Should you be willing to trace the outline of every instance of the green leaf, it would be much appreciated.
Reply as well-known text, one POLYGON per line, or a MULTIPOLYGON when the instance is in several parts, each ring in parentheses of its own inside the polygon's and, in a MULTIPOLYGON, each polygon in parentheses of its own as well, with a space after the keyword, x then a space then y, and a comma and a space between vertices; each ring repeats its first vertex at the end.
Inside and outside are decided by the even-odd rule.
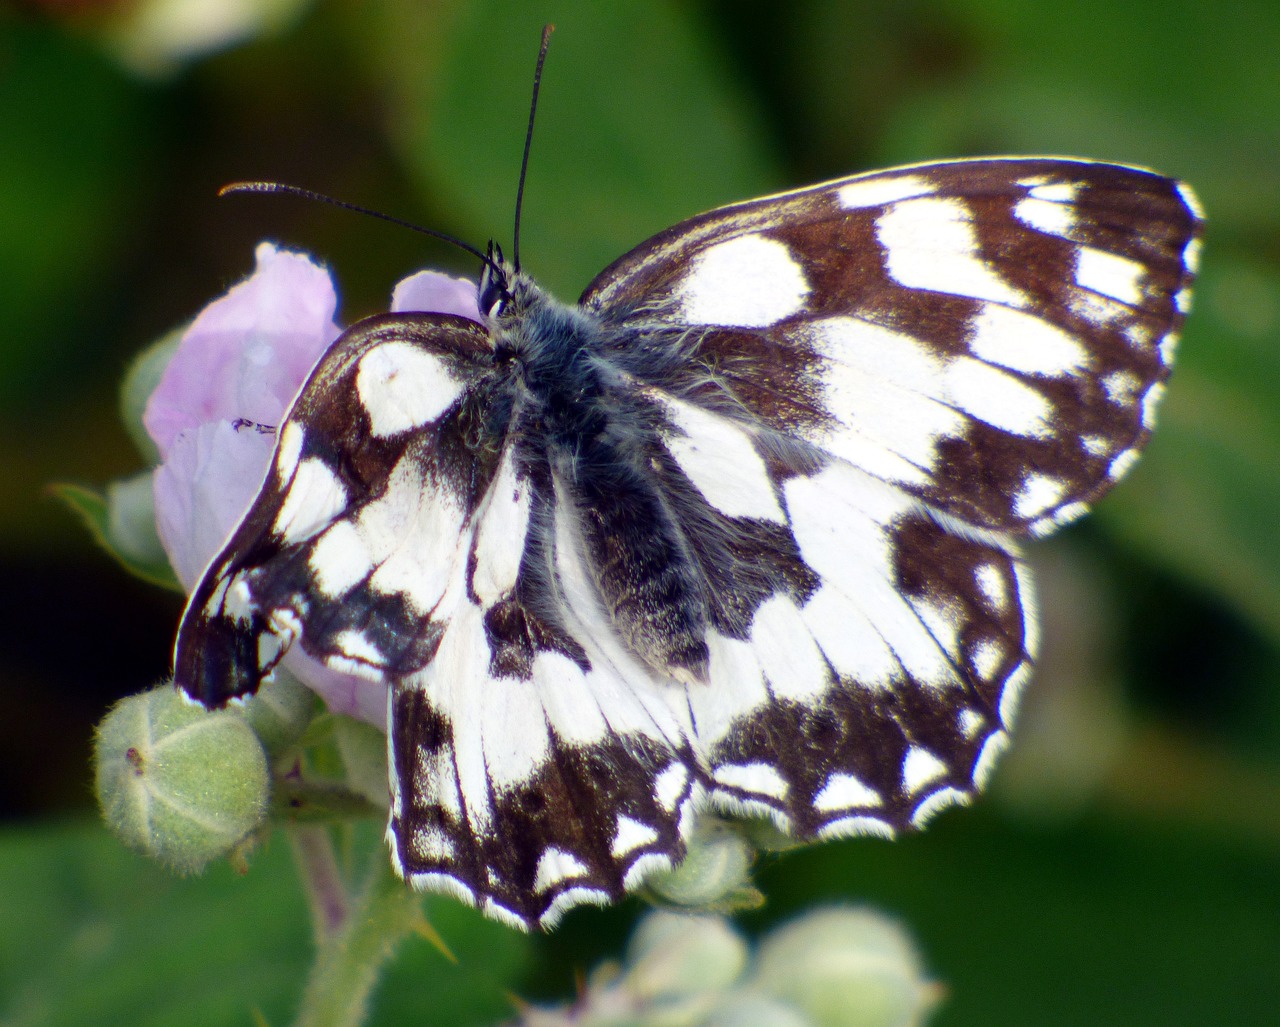
MULTIPOLYGON (((287 844, 279 836, 259 850, 245 875, 219 863, 199 878, 178 879, 125 849, 95 823, 0 831, 0 1007, 0 1023, 19 1025, 131 1024, 137 1027, 227 1027, 251 1024, 256 1013, 275 1026, 292 1022, 313 952, 308 912, 287 844)), ((459 961, 451 964, 426 939, 410 938, 399 950, 374 999, 373 1027, 402 1023, 454 1025, 487 1024, 512 1015, 507 994, 519 990, 531 947, 530 939, 450 900, 433 900, 427 915, 459 961)), ((358 833, 358 850, 385 860, 380 827, 358 833)))
MULTIPOLYGON (((752 107, 687 4, 626 2, 577 6, 554 35, 546 67, 527 182, 521 245, 522 260, 542 283, 566 300, 575 298, 595 274, 630 247, 679 220, 707 208, 768 191, 780 181, 752 107)), ((418 79, 400 82, 400 91, 411 98, 396 128, 410 170, 429 195, 441 196, 463 234, 474 242, 495 236, 507 250, 536 51, 546 11, 510 0, 485 0, 458 8, 447 33, 433 42, 447 49, 433 65, 419 65, 418 79)))
POLYGON ((63 483, 51 486, 51 491, 75 512, 98 544, 127 570, 146 581, 174 591, 183 592, 155 533, 153 505, 149 502, 151 473, 144 472, 138 476, 108 485, 106 494, 78 485, 63 483))
POLYGON ((181 340, 187 327, 183 326, 168 333, 153 343, 134 358, 121 384, 120 393, 120 406, 122 421, 142 456, 150 464, 157 464, 161 460, 159 451, 143 425, 143 414, 148 400, 158 385, 181 340))

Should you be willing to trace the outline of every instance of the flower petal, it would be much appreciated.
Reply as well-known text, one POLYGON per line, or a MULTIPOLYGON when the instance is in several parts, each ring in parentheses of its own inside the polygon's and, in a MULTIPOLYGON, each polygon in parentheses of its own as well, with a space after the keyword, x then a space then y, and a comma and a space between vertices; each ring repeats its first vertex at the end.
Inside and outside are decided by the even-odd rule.
POLYGON ((259 490, 275 444, 274 435, 223 420, 207 423, 180 433, 169 448, 168 458, 155 472, 154 486, 157 527, 162 544, 180 580, 189 593, 245 513, 259 490))
POLYGON ((477 287, 474 281, 464 278, 456 278, 434 271, 421 271, 403 280, 394 289, 390 311, 395 313, 410 312, 430 312, 454 314, 479 322, 483 320, 478 308, 477 287))
POLYGON ((243 419, 261 425, 278 426, 285 410, 316 362, 341 331, 334 321, 336 294, 329 272, 303 254, 288 252, 266 242, 257 247, 255 273, 205 308, 183 335, 182 341, 147 404, 143 422, 164 457, 182 431, 210 421, 243 419))

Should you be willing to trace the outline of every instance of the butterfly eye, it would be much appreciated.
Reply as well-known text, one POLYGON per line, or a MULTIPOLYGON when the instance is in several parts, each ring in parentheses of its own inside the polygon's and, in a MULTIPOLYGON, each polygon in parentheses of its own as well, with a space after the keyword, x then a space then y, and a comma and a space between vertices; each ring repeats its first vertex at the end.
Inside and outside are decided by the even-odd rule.
POLYGON ((479 288, 478 303, 480 309, 487 317, 496 318, 502 313, 510 297, 510 293, 506 276, 502 269, 502 250, 491 242, 488 259, 481 276, 479 288))

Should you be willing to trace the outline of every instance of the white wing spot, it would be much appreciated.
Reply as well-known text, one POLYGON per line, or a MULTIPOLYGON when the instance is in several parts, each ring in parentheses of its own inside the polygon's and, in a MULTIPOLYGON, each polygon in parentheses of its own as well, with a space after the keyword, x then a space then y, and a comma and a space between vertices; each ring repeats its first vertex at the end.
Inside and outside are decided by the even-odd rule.
POLYGON ((883 821, 869 816, 852 816, 838 819, 827 824, 818 830, 817 837, 824 840, 841 837, 862 836, 877 836, 892 840, 895 836, 894 828, 883 821))
POLYGON ((886 177, 878 175, 848 183, 837 189, 836 194, 838 203, 846 209, 858 209, 883 205, 915 197, 933 194, 934 189, 927 179, 912 175, 886 177))
POLYGON ((1033 315, 993 303, 985 303, 971 322, 972 334, 970 348, 974 355, 985 361, 1023 373, 1063 377, 1079 371, 1087 362, 1087 353, 1079 340, 1051 323, 1033 315))
POLYGON ((429 795, 454 823, 460 821, 463 815, 455 767, 451 750, 445 747, 430 752, 420 747, 416 755, 411 790, 414 795, 429 795))
POLYGON ((971 664, 978 675, 982 680, 991 681, 1000 667, 1004 657, 1004 652, 1000 643, 993 639, 984 639, 972 645, 969 654, 971 664))
POLYGON ((954 805, 965 805, 971 797, 966 793, 951 787, 940 790, 930 795, 921 802, 914 812, 911 819, 913 826, 920 827, 942 810, 954 805))
POLYGON ((385 661, 383 654, 362 632, 352 629, 347 629, 335 635, 333 641, 336 648, 346 656, 357 661, 374 665, 382 665, 385 661))
POLYGON ((1139 457, 1137 449, 1130 448, 1121 452, 1113 459, 1108 468, 1108 474, 1113 480, 1117 480, 1127 473, 1139 457))
POLYGON ((764 461, 756 450, 748 434, 726 418, 711 413, 689 403, 663 397, 662 403, 676 431, 665 437, 666 446, 680 467, 711 506, 727 516, 756 518, 786 524, 786 518, 779 504, 764 461))
POLYGON ((717 783, 749 793, 764 795, 780 800, 785 799, 789 789, 788 784, 776 768, 766 763, 757 762, 749 764, 725 764, 715 768, 713 776, 717 783))
POLYGON ((984 787, 999 757, 1008 746, 1009 742, 1009 735, 1003 731, 996 731, 984 743, 975 764, 973 775, 975 785, 980 789, 984 787))
POLYGON ((654 782, 654 794, 660 806, 668 812, 673 812, 684 794, 688 778, 688 770, 683 764, 673 763, 658 775, 654 782))
POLYGON ((1139 306, 1143 301, 1144 293, 1141 282, 1146 270, 1141 263, 1119 255, 1091 247, 1081 246, 1077 253, 1076 282, 1081 288, 1089 290, 1131 306, 1139 306))
POLYGON ((944 364, 938 353, 914 337, 850 317, 834 317, 816 321, 811 330, 797 334, 824 357, 822 404, 837 422, 828 429, 813 433, 808 440, 876 476, 911 484, 925 484, 937 458, 936 445, 939 438, 960 433, 964 416, 945 403, 944 364))
POLYGON ((1013 375, 982 361, 968 357, 958 357, 948 362, 946 370, 946 393, 965 413, 994 427, 1027 437, 1043 437, 1049 434, 1052 407, 1045 395, 1013 375))
POLYGON ((315 543, 308 562, 314 576, 316 586, 322 595, 331 598, 340 596, 370 575, 374 568, 372 557, 356 525, 348 521, 339 521, 331 526, 315 543))
POLYGON ((1030 519, 1038 517, 1057 504, 1065 492, 1066 486, 1062 480, 1039 474, 1029 474, 1025 479, 1022 487, 1014 498, 1013 509, 1016 516, 1022 519, 1030 519))
POLYGON ((583 876, 588 873, 588 867, 570 852, 552 847, 544 851, 537 865, 533 889, 536 894, 541 894, 564 881, 583 876))
POLYGON ((925 197, 901 201, 892 205, 876 220, 877 239, 885 249, 886 271, 892 279, 905 286, 1023 306, 1027 299, 991 268, 981 256, 978 239, 972 224, 970 208, 958 199, 925 197))
POLYGON ((750 327, 766 327, 801 311, 810 289, 799 262, 795 260, 784 242, 755 234, 732 238, 709 247, 693 257, 688 271, 675 290, 675 298, 680 306, 683 319, 690 323, 750 327))
POLYGON ((283 427, 277 444, 276 463, 277 475, 282 483, 286 482, 292 477, 300 458, 304 436, 301 428, 295 421, 287 421, 283 427))
POLYGON ((1180 196, 1188 209, 1197 220, 1204 220, 1204 209, 1197 196, 1189 185, 1183 182, 1176 182, 1176 188, 1180 196))
POLYGON ((417 825, 412 832, 410 843, 416 857, 423 862, 445 862, 454 859, 456 855, 456 848, 452 838, 437 825, 417 825))
POLYGON ((1104 436, 1092 435, 1081 435, 1080 440, 1081 446, 1087 454, 1093 457, 1103 457, 1112 450, 1112 442, 1104 436))
POLYGON ((370 421, 370 431, 376 437, 388 437, 423 426, 438 419, 462 393, 464 386, 450 375, 442 358, 409 343, 390 342, 372 349, 361 357, 356 377, 357 393, 370 421))
POLYGON ((829 812, 860 807, 875 807, 883 804, 883 798, 880 793, 870 787, 854 775, 846 773, 833 773, 828 778, 824 786, 814 799, 813 806, 819 812, 829 812))
POLYGON ((524 551, 531 506, 532 491, 528 482, 518 482, 514 457, 514 446, 509 446, 488 493, 488 499, 481 513, 473 547, 475 562, 472 578, 472 588, 483 606, 488 607, 493 605, 515 586, 524 551))
POLYGON ((618 815, 615 834, 609 851, 614 858, 620 858, 659 839, 659 834, 652 826, 624 815, 618 815))
POLYGON ((1202 249, 1202 241, 1198 238, 1193 238, 1188 242, 1184 248, 1182 256, 1183 264, 1188 271, 1193 274, 1198 271, 1202 249))
POLYGON ((1108 398, 1111 402, 1120 406, 1129 406, 1134 404, 1137 391, 1140 387, 1141 383, 1137 376, 1127 371, 1118 371, 1102 378, 1101 383, 1108 398))
POLYGON ((1029 188, 1029 195, 1034 198, 1059 204, 1073 204, 1079 195, 1080 183, 1067 181, 1058 181, 1043 177, 1021 180, 1018 184, 1029 188))
POLYGON ((1097 326, 1110 330, 1112 326, 1127 320, 1133 314, 1130 307, 1115 300, 1090 291, 1081 290, 1070 293, 1067 304, 1072 314, 1097 326))
POLYGON ((244 623, 257 611, 258 606, 243 570, 231 579, 226 590, 224 608, 226 615, 237 622, 244 623))
POLYGON ((1025 224, 1032 228, 1047 234, 1068 239, 1076 221, 1072 208, 1066 204, 1038 197, 1034 189, 1031 195, 1019 201, 1014 208, 1014 215, 1025 224))
POLYGON ((329 524, 347 508, 349 498, 345 486, 324 462, 316 458, 308 458, 298 465, 273 524, 273 530, 286 545, 306 541, 329 524))
POLYGON ((962 735, 967 739, 974 738, 986 722, 986 718, 976 710, 969 708, 962 709, 957 718, 957 725, 962 735))
POLYGON ((757 608, 751 627, 751 642, 757 659, 774 698, 803 702, 813 702, 831 686, 831 676, 826 661, 805 624, 800 612, 788 596, 773 595, 757 608))
POLYGON ((1174 361, 1179 340, 1178 334, 1174 332, 1169 332, 1162 339, 1159 345, 1159 351, 1162 362, 1167 366, 1171 366, 1174 361))
POLYGON ((1154 428, 1156 420, 1156 411, 1159 403, 1164 393, 1165 387, 1163 383, 1154 383, 1142 398, 1142 422, 1145 428, 1150 429, 1154 428))
POLYGON ((974 573, 976 583, 982 593, 997 612, 1003 612, 1008 608, 1009 597, 1006 577, 999 565, 988 563, 978 565, 974 573))
POLYGON ((949 774, 948 766, 933 753, 919 746, 912 746, 908 749, 902 768, 902 781, 904 791, 908 794, 915 794, 931 783, 949 774))

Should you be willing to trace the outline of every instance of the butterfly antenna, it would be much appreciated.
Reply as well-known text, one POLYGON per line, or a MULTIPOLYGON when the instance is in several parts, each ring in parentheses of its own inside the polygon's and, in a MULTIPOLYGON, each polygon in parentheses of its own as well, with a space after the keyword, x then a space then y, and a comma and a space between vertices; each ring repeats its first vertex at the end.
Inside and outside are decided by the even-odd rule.
POLYGON ((513 267, 517 273, 520 269, 520 259, 519 244, 521 217, 524 190, 542 74, 551 36, 554 30, 554 24, 546 24, 543 29, 541 43, 535 70, 531 105, 518 184, 515 211, 515 223, 513 237, 513 267))
POLYGON ((346 210, 376 218, 443 241, 453 245, 476 257, 496 273, 500 270, 491 258, 473 246, 446 233, 422 227, 391 215, 364 207, 304 188, 287 184, 267 181, 248 181, 232 183, 223 187, 218 192, 218 197, 242 193, 268 193, 289 195, 332 205, 346 210))

